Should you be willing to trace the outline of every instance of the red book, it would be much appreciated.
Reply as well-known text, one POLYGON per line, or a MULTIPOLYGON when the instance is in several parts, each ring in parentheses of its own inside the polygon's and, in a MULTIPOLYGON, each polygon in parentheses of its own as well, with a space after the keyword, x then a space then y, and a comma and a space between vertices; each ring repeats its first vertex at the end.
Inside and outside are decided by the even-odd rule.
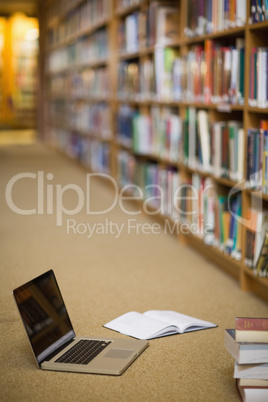
POLYGON ((237 317, 235 321, 235 336, 237 342, 253 342, 268 343, 268 318, 264 318, 242 317, 237 317))
POLYGON ((205 57, 206 69, 204 87, 204 103, 207 104, 211 103, 212 87, 212 78, 213 80, 212 73, 212 67, 213 55, 212 57, 213 49, 213 41, 209 39, 205 40, 205 57))

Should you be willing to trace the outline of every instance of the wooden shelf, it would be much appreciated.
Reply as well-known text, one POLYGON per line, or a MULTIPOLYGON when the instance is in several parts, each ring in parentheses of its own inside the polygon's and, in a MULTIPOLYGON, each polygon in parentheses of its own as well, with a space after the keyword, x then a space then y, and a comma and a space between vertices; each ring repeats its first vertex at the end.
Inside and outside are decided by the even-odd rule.
MULTIPOLYGON (((85 37, 94 34, 98 29, 103 28, 109 30, 109 55, 106 59, 92 60, 87 63, 72 66, 50 73, 44 73, 43 81, 49 81, 58 76, 81 72, 86 69, 97 69, 101 67, 106 67, 110 75, 112 88, 110 97, 93 96, 85 97, 78 97, 68 96, 65 92, 59 95, 44 97, 47 109, 52 102, 58 99, 66 100, 68 104, 73 102, 90 103, 107 102, 113 115, 111 126, 111 139, 102 139, 101 133, 96 133, 89 130, 82 130, 69 126, 63 121, 46 121, 46 124, 51 124, 93 139, 108 143, 111 149, 112 167, 111 171, 114 178, 117 178, 118 165, 117 156, 120 151, 125 151, 124 156, 128 154, 139 162, 144 161, 157 166, 180 172, 186 180, 194 174, 204 178, 210 178, 225 195, 234 187, 241 192, 242 202, 242 213, 245 214, 250 204, 252 197, 257 197, 267 203, 268 195, 245 188, 242 182, 237 183, 228 178, 215 176, 212 171, 204 171, 198 168, 194 169, 188 166, 182 160, 172 161, 151 154, 135 153, 132 148, 121 144, 116 134, 118 130, 116 123, 116 118, 118 111, 123 105, 127 105, 136 110, 149 114, 152 107, 159 106, 160 110, 167 108, 181 117, 185 115, 188 108, 207 111, 209 118, 212 122, 219 120, 228 121, 236 119, 243 123, 245 145, 248 131, 252 122, 257 122, 268 113, 268 108, 249 107, 247 99, 249 92, 249 60, 251 49, 263 43, 263 38, 268 35, 268 21, 255 24, 246 23, 242 26, 234 27, 217 32, 200 36, 190 37, 185 36, 187 1, 179 0, 173 3, 178 7, 178 14, 180 18, 180 38, 162 46, 177 48, 183 56, 196 45, 204 45, 205 40, 212 40, 223 45, 233 43, 237 37, 245 39, 245 65, 244 70, 245 104, 186 102, 168 99, 143 98, 141 93, 130 96, 119 96, 117 87, 119 63, 125 64, 129 61, 136 60, 141 62, 154 59, 158 45, 139 48, 132 52, 119 52, 118 27, 128 15, 141 11, 145 11, 150 2, 147 0, 124 8, 117 8, 116 1, 112 1, 111 18, 100 20, 90 27, 79 31, 46 48, 45 40, 42 49, 44 58, 48 58, 51 53, 63 49, 85 37)), ((239 262, 215 247, 206 245, 202 239, 192 234, 184 235, 178 235, 179 240, 199 251, 204 256, 231 275, 238 281, 241 289, 251 291, 268 301, 268 278, 257 278, 252 271, 243 264, 245 249, 245 228, 242 228, 242 260, 239 262)), ((50 30, 56 28, 82 4, 82 0, 73 1, 71 6, 59 15, 54 17, 47 23, 44 19, 45 35, 50 30)), ((165 215, 156 214, 155 218, 164 221, 171 218, 165 215)), ((247 9, 250 9, 250 0, 247 0, 247 9)), ((154 92, 150 89, 150 93, 154 92)))
POLYGON ((240 35, 240 34, 244 35, 246 29, 246 25, 244 26, 231 28, 220 31, 213 33, 200 36, 195 36, 191 38, 185 37, 181 40, 181 44, 184 45, 190 45, 202 42, 208 39, 222 39, 230 37, 236 37, 240 35))
POLYGON ((89 36, 96 31, 96 30, 106 26, 110 21, 110 17, 109 19, 102 19, 89 27, 73 34, 61 40, 54 44, 49 46, 48 51, 49 52, 51 52, 70 45, 74 43, 80 39, 86 36, 89 36))
POLYGON ((250 31, 254 31, 267 30, 268 28, 268 21, 265 21, 261 22, 252 24, 248 24, 248 28, 250 31))

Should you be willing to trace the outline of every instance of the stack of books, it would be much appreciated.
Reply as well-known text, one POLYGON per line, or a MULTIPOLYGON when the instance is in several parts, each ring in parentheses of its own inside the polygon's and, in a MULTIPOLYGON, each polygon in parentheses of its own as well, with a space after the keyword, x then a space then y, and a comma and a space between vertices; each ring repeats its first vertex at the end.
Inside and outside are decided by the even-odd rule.
POLYGON ((236 380, 237 388, 242 400, 245 401, 263 402, 268 400, 268 318, 259 318, 237 317, 235 321, 235 329, 225 329, 224 345, 227 350, 235 360, 234 373, 234 377, 236 380))

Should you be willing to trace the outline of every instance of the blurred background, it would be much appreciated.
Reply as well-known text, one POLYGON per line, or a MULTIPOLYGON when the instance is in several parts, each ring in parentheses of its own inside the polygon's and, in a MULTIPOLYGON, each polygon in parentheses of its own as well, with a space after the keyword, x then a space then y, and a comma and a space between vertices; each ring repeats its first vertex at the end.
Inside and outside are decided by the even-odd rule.
POLYGON ((35 141, 36 137, 37 119, 38 108, 37 103, 38 81, 39 28, 38 15, 38 0, 0 0, 0 144, 13 143, 29 143, 35 141))

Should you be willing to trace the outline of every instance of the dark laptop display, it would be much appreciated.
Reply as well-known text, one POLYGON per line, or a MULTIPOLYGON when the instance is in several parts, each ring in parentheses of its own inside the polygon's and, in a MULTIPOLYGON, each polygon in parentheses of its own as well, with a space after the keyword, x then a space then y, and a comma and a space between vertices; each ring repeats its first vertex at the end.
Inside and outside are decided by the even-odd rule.
POLYGON ((148 345, 148 341, 144 341, 131 339, 118 339, 94 337, 78 337, 76 336, 54 274, 52 269, 12 291, 33 350, 37 363, 41 369, 49 370, 81 372, 96 374, 119 375, 143 352, 148 345))
POLYGON ((14 295, 27 333, 29 338, 39 366, 43 360, 61 346, 74 338, 75 334, 56 280, 52 270, 51 270, 20 287, 14 291, 14 295))

